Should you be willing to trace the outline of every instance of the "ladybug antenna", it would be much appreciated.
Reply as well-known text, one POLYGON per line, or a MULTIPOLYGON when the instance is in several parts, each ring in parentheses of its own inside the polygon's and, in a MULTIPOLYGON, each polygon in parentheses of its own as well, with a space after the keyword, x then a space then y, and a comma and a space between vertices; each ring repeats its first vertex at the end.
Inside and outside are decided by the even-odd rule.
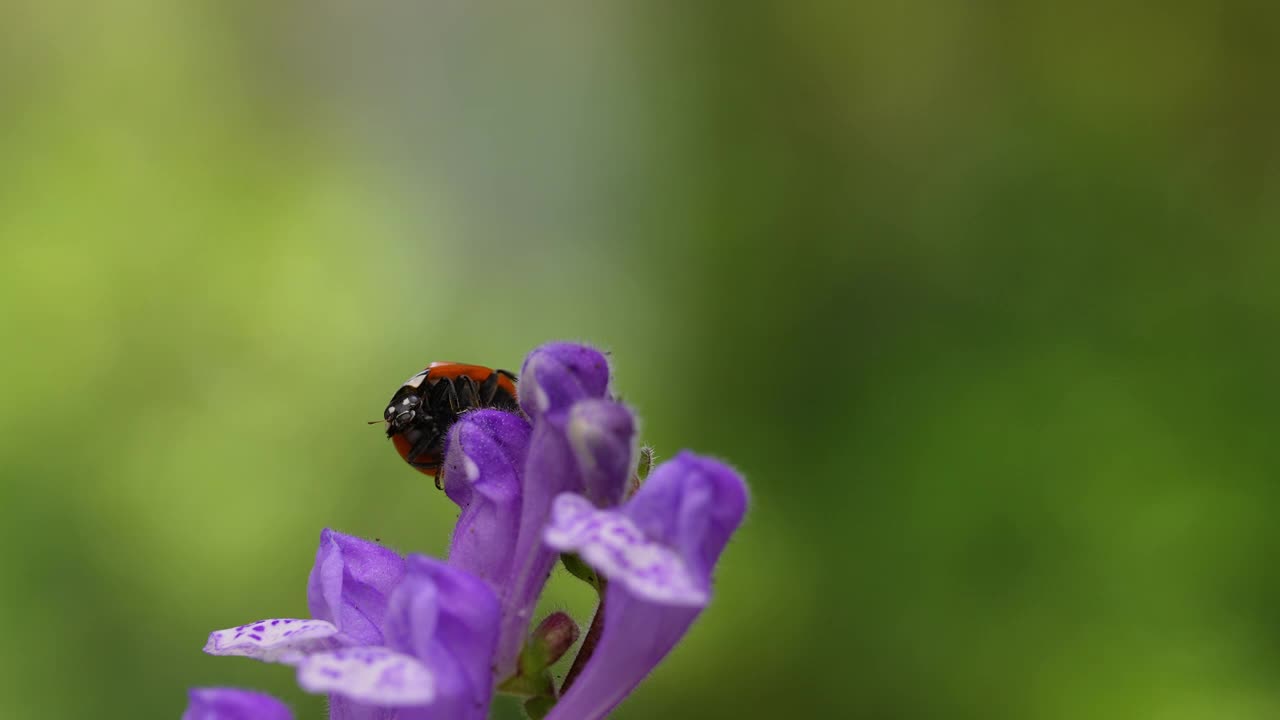
POLYGON ((367 425, 384 424, 387 422, 384 418, 379 420, 369 421, 368 420, 367 425))

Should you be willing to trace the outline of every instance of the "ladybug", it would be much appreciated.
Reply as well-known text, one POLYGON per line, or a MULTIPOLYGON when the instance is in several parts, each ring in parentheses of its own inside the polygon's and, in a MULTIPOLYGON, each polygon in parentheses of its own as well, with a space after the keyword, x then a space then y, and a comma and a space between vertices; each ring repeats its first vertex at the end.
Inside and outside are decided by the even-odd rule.
POLYGON ((505 370, 497 370, 482 366, 448 362, 433 362, 426 368, 409 378, 393 395, 384 413, 387 436, 407 463, 422 472, 435 478, 436 487, 441 488, 439 471, 443 462, 444 440, 450 428, 463 412, 479 408, 493 408, 519 412, 514 374, 505 370))

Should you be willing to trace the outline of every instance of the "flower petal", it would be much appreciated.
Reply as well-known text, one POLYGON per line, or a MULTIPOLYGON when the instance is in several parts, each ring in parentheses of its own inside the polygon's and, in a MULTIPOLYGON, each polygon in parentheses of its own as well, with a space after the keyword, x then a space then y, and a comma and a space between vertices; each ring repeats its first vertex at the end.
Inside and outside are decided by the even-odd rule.
POLYGON ((645 600, 671 605, 703 606, 709 598, 705 585, 690 574, 682 559, 674 550, 645 538, 635 523, 619 512, 598 510, 583 496, 562 493, 555 501, 551 522, 544 533, 547 544, 562 552, 577 552, 585 562, 614 582, 624 582, 634 595, 645 600))
POLYGON ((384 647, 367 647, 348 647, 310 655, 298 668, 298 682, 305 690, 315 693, 330 693, 342 696, 358 703, 386 707, 400 707, 430 704, 435 697, 435 679, 425 665, 416 658, 384 647))
POLYGON ((378 707, 356 702, 341 695, 331 693, 327 696, 329 709, 328 720, 403 720, 404 709, 378 707))
POLYGON ((331 637, 338 633, 338 628, 326 621, 307 619, 267 619, 261 621, 210 633, 203 652, 213 655, 246 656, 266 662, 278 662, 286 664, 297 664, 308 653, 329 647, 331 637))
POLYGON ((695 577, 709 577, 715 563, 745 514, 748 501, 746 486, 739 474, 724 463, 683 450, 670 460, 659 465, 645 481, 638 492, 621 510, 650 538, 677 550, 695 577))
POLYGON ((521 481, 531 430, 529 423, 517 414, 487 409, 466 413, 455 423, 448 436, 443 475, 445 492, 461 509, 449 551, 449 562, 487 581, 497 590, 507 584, 520 517, 521 481))
POLYGON ((189 692, 189 703, 180 720, 293 720, 293 714, 285 704, 272 696, 262 693, 231 688, 192 688, 189 692))
POLYGON ((530 353, 523 364, 518 387, 519 401, 524 412, 533 420, 545 413, 567 408, 579 399, 604 397, 607 392, 610 372, 607 359, 601 352, 587 346, 571 343, 557 342, 541 346, 530 353))
POLYGON ((379 645, 383 643, 380 624, 386 610, 387 597, 403 576, 403 559, 395 552, 379 544, 325 528, 322 532, 316 560, 308 581, 308 605, 313 617, 333 623, 341 630, 343 643, 354 645, 379 645))
POLYGON ((580 497, 557 502, 560 513, 547 536, 554 541, 564 540, 598 556, 596 568, 609 579, 604 606, 604 630, 590 661, 549 714, 546 720, 593 720, 604 717, 658 664, 683 636, 703 608, 678 601, 693 598, 670 590, 670 583, 689 581, 697 589, 709 589, 712 570, 729 538, 740 524, 747 505, 746 487, 737 473, 720 462, 685 452, 657 468, 628 503, 616 512, 591 510, 580 497), (661 568, 671 557, 656 550, 636 550, 660 546, 681 560, 682 568, 668 568, 667 582, 656 582, 643 568, 661 568), (684 574, 686 580, 672 580, 684 574))

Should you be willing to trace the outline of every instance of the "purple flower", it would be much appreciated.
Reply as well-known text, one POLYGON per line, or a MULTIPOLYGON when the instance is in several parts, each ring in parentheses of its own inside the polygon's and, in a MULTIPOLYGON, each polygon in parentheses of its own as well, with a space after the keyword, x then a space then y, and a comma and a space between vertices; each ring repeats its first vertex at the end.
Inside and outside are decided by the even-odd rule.
POLYGON ((490 663, 498 637, 499 606, 495 595, 484 581, 445 562, 419 555, 410 555, 406 581, 393 594, 386 624, 389 646, 422 660, 434 676, 436 696, 430 707, 401 713, 398 720, 485 720, 493 693, 494 684, 490 663))
POLYGON ((586 720, 605 717, 657 664, 681 638, 709 600, 712 571, 726 543, 743 518, 748 500, 745 485, 736 471, 717 461, 684 452, 658 467, 631 500, 618 510, 599 510, 581 495, 565 494, 556 498, 552 520, 544 532, 547 545, 564 552, 576 552, 607 579, 603 633, 588 663, 553 709, 547 720, 586 720))
POLYGON ((194 688, 189 691, 189 703, 180 720, 293 720, 293 714, 286 705, 272 696, 261 693, 231 688, 194 688))
POLYGON ((315 619, 271 619, 212 633, 204 651, 218 655, 240 655, 297 666, 299 684, 309 692, 331 694, 331 718, 346 720, 427 720, 435 718, 484 719, 492 691, 490 662, 497 640, 499 611, 495 595, 485 582, 463 570, 421 555, 404 558, 377 544, 325 530, 307 591, 315 619))
POLYGON ((605 355, 589 347, 555 342, 534 350, 525 361, 519 386, 522 408, 533 421, 532 428, 519 417, 497 411, 479 411, 462 416, 451 431, 447 447, 444 473, 446 492, 463 508, 450 552, 450 562, 487 579, 498 593, 502 607, 502 631, 493 664, 499 680, 513 673, 518 655, 527 638, 532 611, 558 555, 541 541, 554 497, 563 492, 579 492, 605 507, 619 503, 636 456, 635 420, 624 406, 606 398, 610 373, 605 355))

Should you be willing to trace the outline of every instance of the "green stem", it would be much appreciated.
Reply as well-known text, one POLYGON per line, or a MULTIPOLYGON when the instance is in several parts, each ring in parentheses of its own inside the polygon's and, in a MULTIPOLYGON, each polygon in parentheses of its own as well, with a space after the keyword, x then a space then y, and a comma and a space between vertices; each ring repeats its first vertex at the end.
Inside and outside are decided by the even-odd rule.
POLYGON ((586 666, 595 650, 603 631, 605 612, 605 598, 606 582, 603 577, 599 577, 599 593, 600 601, 592 622, 572 665, 565 678, 560 690, 560 696, 564 695, 578 676, 586 666))

